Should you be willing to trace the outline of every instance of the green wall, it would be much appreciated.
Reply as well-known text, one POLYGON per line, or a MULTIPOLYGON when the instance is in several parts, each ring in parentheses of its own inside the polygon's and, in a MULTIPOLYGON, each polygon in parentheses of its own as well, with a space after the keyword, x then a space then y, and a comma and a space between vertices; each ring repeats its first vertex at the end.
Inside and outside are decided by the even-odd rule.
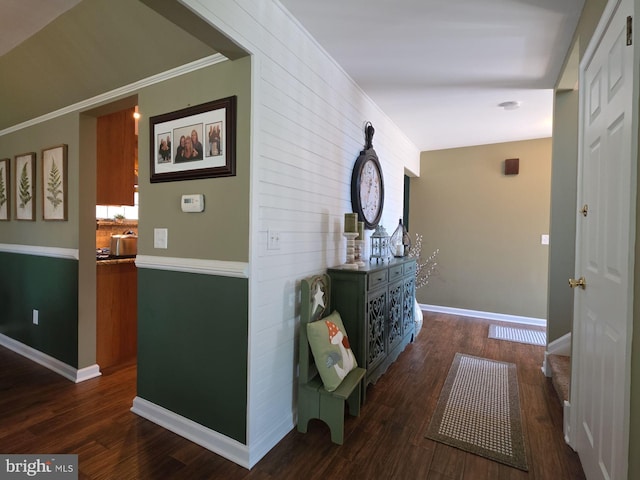
MULTIPOLYGON (((4 297, 0 303, 0 332, 76 368, 82 368, 95 362, 95 353, 90 363, 81 365, 78 356, 78 333, 79 329, 78 300, 79 290, 78 261, 40 256, 0 252, 0 289, 4 297), (39 309, 40 326, 32 325, 32 309, 39 309)), ((13 219, 8 222, 0 222, 0 244, 79 249, 79 163, 78 140, 79 134, 77 114, 67 114, 33 126, 0 136, 0 158, 11 158, 13 176, 15 169, 15 155, 30 152, 36 153, 36 210, 35 221, 17 221, 13 219), (42 221, 42 149, 61 144, 68 144, 68 221, 42 221)), ((15 182, 12 183, 12 194, 15 194, 15 182)), ((95 350, 95 334, 91 344, 95 350)))
MULTIPOLYGON (((123 102, 137 102, 141 116, 138 141, 140 213, 138 254, 218 261, 248 262, 249 254, 251 59, 247 57, 234 61, 226 61, 126 93, 126 98, 113 98, 72 113, 0 136, 0 159, 34 151, 40 161, 40 149, 65 142, 69 148, 69 220, 64 222, 42 222, 41 202, 37 200, 36 222, 0 222, 0 243, 78 249, 79 261, 0 252, 0 332, 80 369, 95 363, 95 200, 96 196, 95 117, 123 102), (230 96, 237 96, 236 175, 232 177, 149 184, 149 117, 230 96), (205 195, 205 211, 200 214, 186 214, 180 211, 180 196, 191 192, 205 195), (153 249, 153 228, 168 228, 168 249, 153 249), (39 308, 41 326, 32 326, 31 311, 39 308)), ((138 308, 139 367, 138 372, 140 396, 241 442, 246 442, 248 315, 248 279, 243 279, 141 269, 138 308)), ((85 42, 71 42, 56 59, 63 65, 64 81, 52 80, 54 95, 47 91, 47 101, 19 105, 18 111, 10 110, 22 121, 63 106, 212 54, 213 50, 138 2, 102 0, 83 4, 42 31, 21 48, 34 54, 8 56, 2 59, 3 71, 18 71, 40 54, 49 52, 51 41, 67 22, 92 26, 85 42), (140 29, 121 29, 114 35, 111 20, 126 17, 125 23, 135 23, 140 29), (75 86, 68 73, 80 67, 73 79, 86 78, 75 86), (87 62, 97 67, 85 78, 87 62), (156 38, 149 44, 131 38, 156 38), (101 45, 103 56, 95 57, 96 45, 101 45), (97 76, 101 64, 106 70, 97 76), (128 48, 112 48, 121 44, 128 48)), ((36 192, 41 192, 41 174, 37 174, 36 192)), ((19 88, 34 88, 30 82, 19 88)))
POLYGON ((416 233, 423 235, 422 257, 427 258, 435 249, 439 249, 436 272, 427 285, 417 291, 418 303, 528 317, 546 318, 547 302, 548 246, 541 244, 541 235, 548 233, 549 221, 551 158, 551 138, 425 152, 421 153, 421 177, 411 179, 410 225, 412 238, 416 233), (507 176, 503 175, 504 159, 520 158, 519 175, 507 176))
POLYGON ((246 443, 247 376, 248 334, 248 279, 243 279, 146 269, 140 269, 138 279, 139 302, 138 315, 138 396, 170 410, 240 442, 246 443))
MULTIPOLYGON (((139 147, 141 207, 139 254, 235 261, 248 261, 249 215, 249 178, 250 58, 232 62, 228 61, 174 78, 130 94, 126 101, 135 101, 137 95, 143 117, 140 123, 139 147), (235 177, 154 184, 149 183, 149 160, 148 117, 231 95, 238 96, 237 173, 235 177), (179 207, 180 196, 185 193, 205 193, 206 207, 204 214, 183 214, 179 207), (169 228, 169 247, 166 251, 153 249, 153 226, 169 228)), ((67 288, 81 289, 76 295, 76 308, 72 324, 63 325, 65 338, 76 338, 77 342, 70 353, 74 367, 83 368, 95 363, 95 196, 96 183, 95 154, 95 115, 121 99, 115 99, 92 107, 85 112, 74 112, 0 136, 0 158, 11 158, 20 153, 37 152, 36 193, 36 222, 16 221, 0 222, 0 244, 10 244, 78 249, 80 260, 78 268, 81 281, 76 276, 67 288), (41 149, 63 143, 68 145, 68 222, 42 222, 42 177, 40 169, 41 149)), ((0 267, 0 277, 9 283, 4 268, 0 267)), ((32 307, 26 304, 19 308, 31 311, 32 307)))
MULTIPOLYGON (((139 175, 140 209, 138 254, 143 255, 221 261, 247 262, 249 254, 249 232, 250 92, 250 57, 234 61, 229 61, 148 87, 138 92, 139 109, 143 119, 139 124, 139 175), (237 95, 237 113, 236 176, 151 184, 149 180, 149 117, 232 95, 237 95), (180 208, 181 194, 202 193, 205 198, 205 211, 201 213, 183 213, 180 208), (156 249, 153 245, 154 228, 168 228, 168 249, 156 249)), ((138 282, 138 396, 241 442, 246 443, 248 321, 248 279, 180 273, 140 268, 138 282)))
POLYGON ((78 262, 74 260, 0 252, 0 329, 1 333, 76 368, 78 364, 77 346, 78 342, 77 328, 78 262), (32 321, 34 309, 39 311, 39 325, 34 325, 32 321))

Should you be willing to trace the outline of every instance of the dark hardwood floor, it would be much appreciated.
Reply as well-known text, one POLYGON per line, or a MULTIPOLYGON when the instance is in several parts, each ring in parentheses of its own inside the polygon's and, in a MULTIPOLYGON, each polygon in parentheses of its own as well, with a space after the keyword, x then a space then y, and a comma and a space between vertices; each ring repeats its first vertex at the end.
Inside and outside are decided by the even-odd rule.
POLYGON ((292 431, 250 471, 129 412, 135 392, 136 368, 130 365, 77 385, 0 346, 0 453, 74 453, 79 455, 79 478, 112 480, 219 479, 402 479, 509 479, 568 480, 584 478, 577 455, 564 443, 562 433, 562 409, 551 383, 541 372, 544 348, 540 347, 487 339, 489 321, 426 312, 423 331, 375 385, 369 386, 360 417, 346 418, 344 446, 331 444, 327 427, 319 421, 311 421, 307 435, 292 431), (516 363, 517 367, 529 473, 423 438, 453 358, 456 352, 516 363))

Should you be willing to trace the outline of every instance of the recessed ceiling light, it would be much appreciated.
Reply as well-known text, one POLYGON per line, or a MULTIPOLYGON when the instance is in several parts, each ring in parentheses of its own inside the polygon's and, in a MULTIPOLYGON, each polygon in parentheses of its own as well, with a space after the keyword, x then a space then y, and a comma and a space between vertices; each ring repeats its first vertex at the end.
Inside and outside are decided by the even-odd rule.
POLYGON ((521 105, 522 104, 518 101, 508 101, 498 104, 498 106, 504 109, 505 110, 513 110, 518 109, 521 105))

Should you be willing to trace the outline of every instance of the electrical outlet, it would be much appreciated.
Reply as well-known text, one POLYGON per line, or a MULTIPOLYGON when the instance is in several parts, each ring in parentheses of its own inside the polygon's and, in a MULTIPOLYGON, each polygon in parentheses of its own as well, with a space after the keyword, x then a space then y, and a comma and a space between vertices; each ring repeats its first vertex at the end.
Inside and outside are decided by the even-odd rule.
POLYGON ((33 324, 35 325, 39 325, 39 311, 35 309, 34 308, 32 315, 33 324))
POLYGON ((280 236, 281 236, 280 232, 273 230, 269 229, 268 232, 268 238, 267 249, 270 250, 279 250, 280 248, 280 236))
POLYGON ((541 237, 541 244, 544 245, 548 245, 549 243, 549 235, 547 234, 542 234, 541 237))

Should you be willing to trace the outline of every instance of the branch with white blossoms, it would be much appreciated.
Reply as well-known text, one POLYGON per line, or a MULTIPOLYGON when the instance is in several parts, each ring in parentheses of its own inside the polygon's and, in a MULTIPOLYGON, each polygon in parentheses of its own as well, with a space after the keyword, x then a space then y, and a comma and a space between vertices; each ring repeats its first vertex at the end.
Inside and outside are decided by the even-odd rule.
POLYGON ((416 240, 414 244, 410 249, 408 256, 416 259, 416 289, 420 288, 427 285, 430 277, 434 271, 437 265, 436 258, 439 252, 438 248, 425 260, 421 259, 422 241, 422 235, 416 233, 416 240))

